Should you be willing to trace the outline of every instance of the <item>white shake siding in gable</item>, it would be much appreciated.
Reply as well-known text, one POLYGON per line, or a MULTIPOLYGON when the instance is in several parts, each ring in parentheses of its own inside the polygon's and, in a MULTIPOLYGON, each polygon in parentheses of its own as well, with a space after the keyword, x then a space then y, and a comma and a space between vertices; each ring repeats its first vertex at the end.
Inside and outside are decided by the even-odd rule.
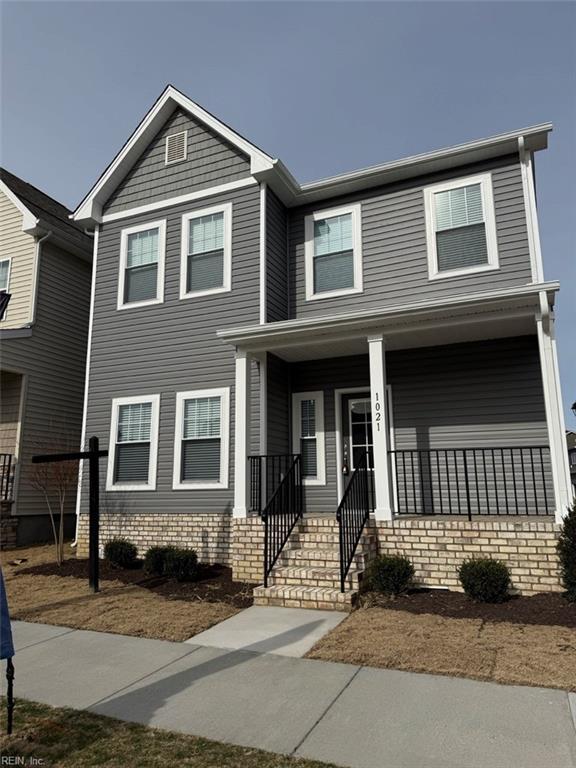
POLYGON ((328 209, 351 202, 362 202, 363 292, 346 296, 346 312, 403 303, 409 300, 433 299, 494 288, 525 284, 531 281, 531 268, 520 164, 515 156, 459 169, 457 174, 448 172, 392 185, 350 197, 333 199, 322 205, 291 210, 289 232, 290 282, 290 312, 292 318, 335 313, 343 309, 343 297, 305 301, 304 217, 314 210, 328 209), (489 171, 492 179, 500 266, 499 270, 429 281, 423 187, 429 184, 489 171))
MULTIPOLYGON (((103 445, 108 445, 112 398, 160 393, 157 484, 155 491, 107 492, 105 503, 112 509, 121 508, 129 512, 231 512, 233 504, 234 422, 234 393, 235 363, 234 350, 218 341, 215 331, 228 325, 257 323, 259 319, 259 188, 255 185, 210 199, 210 205, 232 203, 232 291, 180 300, 181 215, 207 207, 204 200, 155 211, 152 217, 143 215, 105 224, 101 227, 98 252, 86 435, 97 434, 103 445), (230 437, 228 489, 198 489, 172 490, 176 393, 215 388, 230 387, 230 437), (121 228, 166 218, 165 286, 163 304, 116 310, 121 228)), ((252 364, 252 406, 251 433, 252 451, 259 452, 259 380, 258 365, 252 364)), ((87 486, 85 477, 82 495, 82 511, 87 511, 87 486)))
POLYGON ((180 110, 176 110, 159 132, 146 151, 111 196, 104 209, 105 214, 115 213, 181 195, 208 189, 215 186, 250 177, 250 164, 248 158, 206 126, 180 110), (165 161, 165 140, 167 136, 187 130, 187 160, 167 165, 165 161))

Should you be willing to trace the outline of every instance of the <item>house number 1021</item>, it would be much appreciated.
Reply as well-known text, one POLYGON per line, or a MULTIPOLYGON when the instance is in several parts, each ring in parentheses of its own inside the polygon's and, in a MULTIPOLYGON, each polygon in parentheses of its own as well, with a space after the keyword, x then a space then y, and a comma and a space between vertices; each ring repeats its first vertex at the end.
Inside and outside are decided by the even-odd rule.
POLYGON ((376 430, 379 432, 381 429, 381 422, 382 418, 381 405, 380 395, 377 390, 374 395, 374 410, 375 412, 374 417, 374 421, 376 426, 376 430))

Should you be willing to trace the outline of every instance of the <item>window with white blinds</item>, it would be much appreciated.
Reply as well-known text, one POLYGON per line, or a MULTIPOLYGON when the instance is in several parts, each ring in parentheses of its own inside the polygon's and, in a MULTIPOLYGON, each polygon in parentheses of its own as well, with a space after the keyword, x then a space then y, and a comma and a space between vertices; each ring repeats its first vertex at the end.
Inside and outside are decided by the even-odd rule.
POLYGON ((177 394, 177 420, 175 434, 175 451, 174 488, 199 487, 227 487, 228 457, 228 389, 218 389, 177 394))
POLYGON ((301 455, 302 469, 302 476, 304 484, 325 484, 325 466, 323 396, 323 392, 293 393, 293 452, 301 455))
POLYGON ((427 204, 429 251, 431 255, 431 277, 447 276, 494 268, 497 262, 496 240, 490 175, 485 175, 453 183, 439 185, 425 190, 427 204))
POLYGON ((306 217, 305 227, 306 231, 306 299, 329 297, 362 290, 362 276, 360 230, 360 205, 356 205, 325 212, 318 212, 306 217))
POLYGON ((150 490, 155 486, 159 396, 154 395, 149 397, 123 398, 113 400, 107 488, 111 490, 119 489, 150 490))
POLYGON ((4 259, 0 261, 0 291, 8 291, 9 283, 10 259, 4 259))
POLYGON ((122 231, 121 240, 121 264, 119 298, 119 308, 137 305, 156 303, 162 300, 162 290, 164 266, 165 220, 131 228, 122 231))
POLYGON ((181 297, 195 296, 230 290, 231 254, 231 206, 228 205, 187 214, 182 218, 182 257, 181 280, 181 297))

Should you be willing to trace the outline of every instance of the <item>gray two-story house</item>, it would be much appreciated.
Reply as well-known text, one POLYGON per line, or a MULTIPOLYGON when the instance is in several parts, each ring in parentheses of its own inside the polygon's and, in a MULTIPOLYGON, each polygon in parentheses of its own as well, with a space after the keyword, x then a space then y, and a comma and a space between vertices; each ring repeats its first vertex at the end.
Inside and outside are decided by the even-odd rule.
MULTIPOLYGON (((364 565, 377 548, 409 554, 420 584, 457 587, 456 568, 462 558, 484 552, 508 560, 516 589, 526 592, 559 588, 554 559, 556 529, 571 499, 554 334, 554 304, 559 283, 544 280, 538 231, 533 156, 548 145, 549 123, 301 185, 283 165, 169 85, 74 213, 75 222, 96 229, 84 437, 97 434, 109 449, 103 498, 103 536, 126 535, 142 549, 161 542, 195 547, 202 559, 232 565, 236 577, 266 583, 255 592, 260 603, 323 607, 352 601, 364 565)), ((87 478, 78 505, 78 548, 87 549, 87 478)))

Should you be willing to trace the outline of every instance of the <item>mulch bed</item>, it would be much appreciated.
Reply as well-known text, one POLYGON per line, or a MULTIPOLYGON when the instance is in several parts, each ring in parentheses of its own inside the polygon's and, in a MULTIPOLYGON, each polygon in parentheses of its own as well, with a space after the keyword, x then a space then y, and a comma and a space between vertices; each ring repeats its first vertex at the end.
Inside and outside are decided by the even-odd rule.
POLYGON ((482 619, 486 621, 547 626, 560 626, 576 629, 576 603, 569 603, 561 593, 543 593, 532 596, 512 596, 504 603, 492 604, 475 602, 462 593, 439 590, 415 590, 395 598, 385 598, 369 592, 362 597, 361 604, 417 614, 431 614, 446 618, 475 619, 482 619))
MULTIPOLYGON (((123 569, 112 566, 106 560, 100 560, 100 579, 104 581, 108 580, 141 587, 168 599, 189 601, 194 600, 226 603, 239 608, 249 607, 253 602, 251 585, 232 580, 232 570, 226 566, 200 564, 198 578, 193 582, 183 582, 144 573, 141 562, 134 569, 123 569)), ((60 567, 54 561, 30 566, 25 562, 13 567, 13 574, 48 576, 70 577, 84 580, 88 580, 88 559, 69 558, 65 560, 60 567)), ((8 560, 7 564, 11 565, 17 561, 18 557, 8 560)))

